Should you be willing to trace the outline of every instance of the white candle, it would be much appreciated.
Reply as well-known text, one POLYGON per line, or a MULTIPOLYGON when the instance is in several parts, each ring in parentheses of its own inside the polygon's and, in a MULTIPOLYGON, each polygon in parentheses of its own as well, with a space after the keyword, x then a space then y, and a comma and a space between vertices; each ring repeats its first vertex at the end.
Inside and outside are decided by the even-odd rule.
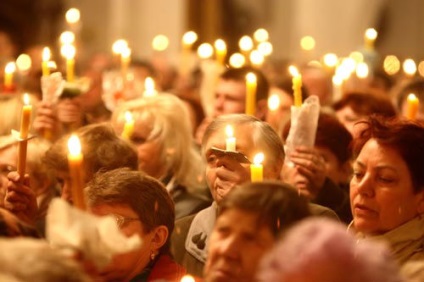
POLYGON ((226 142, 226 150, 229 151, 236 151, 236 138, 234 137, 234 133, 233 129, 231 125, 227 125, 225 130, 226 132, 226 137, 227 135, 226 142))

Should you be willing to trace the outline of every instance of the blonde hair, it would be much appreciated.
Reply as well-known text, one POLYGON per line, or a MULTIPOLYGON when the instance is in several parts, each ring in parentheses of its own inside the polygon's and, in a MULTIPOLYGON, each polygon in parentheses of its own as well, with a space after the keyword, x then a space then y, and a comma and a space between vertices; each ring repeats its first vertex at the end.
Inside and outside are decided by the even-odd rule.
POLYGON ((123 121, 125 112, 130 110, 135 121, 140 120, 151 125, 151 131, 148 139, 156 138, 162 147, 160 158, 166 172, 168 173, 172 172, 177 184, 185 186, 189 191, 194 192, 193 189, 205 187, 203 174, 205 170, 204 163, 195 145, 192 135, 192 129, 188 111, 184 104, 176 95, 162 93, 153 97, 147 97, 129 101, 121 105, 114 112, 112 116, 112 124, 114 128, 118 128, 123 121))

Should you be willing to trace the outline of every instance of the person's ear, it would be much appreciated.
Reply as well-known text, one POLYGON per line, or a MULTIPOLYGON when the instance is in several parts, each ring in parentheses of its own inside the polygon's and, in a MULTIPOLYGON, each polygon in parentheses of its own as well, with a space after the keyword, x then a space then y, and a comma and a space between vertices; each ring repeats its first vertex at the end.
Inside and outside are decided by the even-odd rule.
POLYGON ((266 99, 262 99, 258 101, 256 105, 256 112, 255 116, 259 119, 261 120, 265 120, 266 118, 267 113, 268 109, 267 105, 267 101, 266 99))
POLYGON ((165 226, 164 225, 160 225, 153 230, 153 236, 151 242, 151 244, 155 250, 156 251, 160 249, 167 241, 169 234, 168 228, 165 226))

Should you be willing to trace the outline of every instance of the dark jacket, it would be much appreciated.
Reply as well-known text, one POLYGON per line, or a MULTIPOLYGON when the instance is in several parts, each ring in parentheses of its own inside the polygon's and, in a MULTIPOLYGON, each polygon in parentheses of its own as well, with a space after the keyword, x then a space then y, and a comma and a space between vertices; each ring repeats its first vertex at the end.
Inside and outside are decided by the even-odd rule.
POLYGON ((185 269, 174 261, 172 259, 169 255, 161 255, 154 263, 149 269, 145 270, 140 274, 129 281, 132 282, 150 282, 159 281, 176 282, 180 282, 182 277, 186 274, 185 269))

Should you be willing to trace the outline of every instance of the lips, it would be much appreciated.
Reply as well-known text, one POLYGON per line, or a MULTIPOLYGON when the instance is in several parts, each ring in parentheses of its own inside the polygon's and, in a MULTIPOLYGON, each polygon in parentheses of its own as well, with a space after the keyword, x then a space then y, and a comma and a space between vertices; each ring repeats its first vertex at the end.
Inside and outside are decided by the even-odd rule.
POLYGON ((360 204, 355 204, 354 207, 354 215, 357 216, 375 216, 379 213, 378 212, 371 208, 366 205, 360 204))

